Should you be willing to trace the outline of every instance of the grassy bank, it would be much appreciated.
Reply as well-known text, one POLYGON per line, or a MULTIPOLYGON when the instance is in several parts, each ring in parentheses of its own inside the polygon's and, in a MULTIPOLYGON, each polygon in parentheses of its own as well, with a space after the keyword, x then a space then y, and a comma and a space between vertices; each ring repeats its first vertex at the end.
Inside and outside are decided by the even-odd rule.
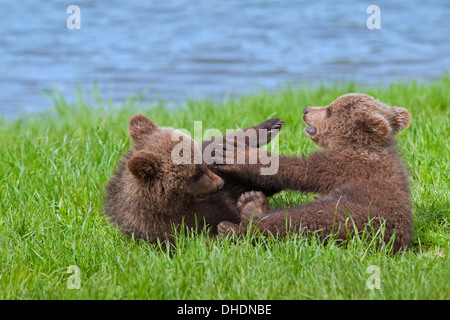
MULTIPOLYGON (((450 241, 450 76, 426 83, 411 82, 394 84, 388 87, 362 87, 351 83, 312 88, 288 88, 276 93, 263 92, 221 102, 207 101, 189 101, 175 112, 161 105, 151 107, 136 99, 130 99, 119 107, 98 98, 84 99, 82 95, 70 106, 58 93, 54 95, 55 108, 43 115, 8 121, 0 121, 0 252, 0 299, 307 299, 450 299, 450 283, 449 247, 450 241), (224 129, 250 126, 275 116, 285 121, 279 140, 281 153, 298 155, 312 152, 316 147, 304 134, 300 113, 304 106, 327 104, 342 94, 350 92, 365 92, 389 104, 407 108, 413 116, 412 125, 398 136, 398 143, 411 174, 415 229, 411 247, 404 253, 394 256, 382 249, 378 250, 356 239, 345 244, 329 243, 325 245, 313 239, 294 237, 284 240, 253 241, 249 239, 219 239, 208 243, 207 237, 200 235, 185 242, 181 238, 176 253, 171 255, 155 246, 125 238, 102 217, 104 188, 120 156, 131 145, 126 131, 128 120, 134 113, 144 113, 160 125, 184 128, 192 132, 194 120, 203 120, 203 130, 210 128, 224 129), (380 278, 380 289, 371 290, 366 284, 372 274, 368 266, 377 266, 380 278), (66 273, 72 264, 80 269, 80 289, 69 289, 73 273, 66 273)), ((270 202, 276 206, 299 204, 312 199, 312 195, 285 192, 273 197, 270 202)))

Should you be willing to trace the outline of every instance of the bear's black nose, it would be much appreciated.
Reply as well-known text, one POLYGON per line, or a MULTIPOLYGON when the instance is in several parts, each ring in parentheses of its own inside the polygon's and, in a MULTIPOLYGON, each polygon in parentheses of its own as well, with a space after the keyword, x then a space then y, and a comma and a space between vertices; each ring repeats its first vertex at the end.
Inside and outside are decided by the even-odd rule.
POLYGON ((303 113, 306 114, 308 111, 308 107, 306 107, 303 109, 303 113))

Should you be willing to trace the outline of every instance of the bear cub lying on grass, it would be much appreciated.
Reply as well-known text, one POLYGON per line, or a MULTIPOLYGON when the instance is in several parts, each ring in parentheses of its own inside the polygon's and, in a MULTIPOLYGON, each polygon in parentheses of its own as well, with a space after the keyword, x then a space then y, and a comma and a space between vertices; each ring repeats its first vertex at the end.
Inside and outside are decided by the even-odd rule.
MULTIPOLYGON (((277 191, 288 189, 317 193, 322 197, 312 202, 297 207, 275 210, 271 210, 264 194, 260 192, 249 192, 241 196, 238 202, 241 219, 241 224, 225 221, 218 225, 220 233, 236 232, 245 234, 250 219, 253 219, 252 231, 258 229, 264 234, 285 235, 289 232, 311 231, 323 236, 333 233, 343 240, 356 228, 360 232, 366 227, 369 221, 375 230, 379 229, 382 219, 385 224, 384 240, 388 241, 395 233, 394 251, 398 251, 409 244, 413 227, 410 202, 410 196, 407 173, 399 156, 394 139, 395 135, 410 124, 410 115, 406 109, 389 106, 364 94, 348 94, 338 98, 326 107, 309 107, 304 109, 303 121, 309 126, 305 130, 308 137, 325 149, 307 157, 280 156, 279 171, 274 175, 258 175, 263 164, 231 164, 218 166, 219 171, 230 177, 239 177, 243 183, 277 191)), ((264 150, 247 149, 245 158, 261 156, 264 150)), ((230 156, 226 151, 221 155, 216 152, 216 158, 225 164, 230 156)))
MULTIPOLYGON (((236 207, 236 202, 242 193, 255 189, 260 190, 269 195, 274 193, 269 189, 259 189, 258 185, 241 183, 239 179, 220 177, 207 166, 201 156, 199 164, 193 158, 203 152, 194 141, 173 128, 160 128, 144 115, 136 115, 131 118, 129 125, 129 133, 133 141, 133 146, 120 162, 114 176, 107 186, 106 212, 112 220, 125 234, 153 242, 158 239, 172 241, 173 227, 177 228, 184 221, 185 226, 191 228, 198 227, 201 231, 205 222, 210 230, 210 234, 217 234, 217 224, 225 220, 236 223, 240 222, 239 213, 236 207), (174 163, 172 154, 175 150, 190 150, 192 158, 184 163, 174 163), (173 138, 174 136, 181 137, 181 141, 173 138)), ((278 132, 284 122, 278 119, 270 119, 256 126, 243 130, 244 134, 248 130, 254 130, 256 139, 251 146, 258 147, 270 141, 278 132)), ((203 143, 202 147, 203 151, 213 140, 203 143)), ((226 135, 223 139, 217 138, 214 142, 225 142, 226 135)))

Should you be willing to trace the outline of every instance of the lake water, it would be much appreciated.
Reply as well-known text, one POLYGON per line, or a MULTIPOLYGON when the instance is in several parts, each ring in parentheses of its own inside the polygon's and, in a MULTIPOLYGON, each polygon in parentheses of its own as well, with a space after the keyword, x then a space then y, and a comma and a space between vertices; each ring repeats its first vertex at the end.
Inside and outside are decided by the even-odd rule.
POLYGON ((0 24, 0 114, 6 117, 45 110, 52 102, 42 95, 46 90, 57 87, 70 100, 77 85, 88 91, 97 79, 102 96, 119 101, 145 90, 144 100, 163 99, 179 103, 185 98, 214 97, 220 99, 226 94, 242 94, 265 88, 272 90, 287 84, 315 83, 325 80, 355 80, 371 84, 386 84, 398 79, 438 77, 450 69, 450 1, 369 1, 207 0, 183 1, 179 0, 151 1, 135 0, 73 1, 2 0, 0 24), (81 8, 81 29, 68 30, 65 22, 69 16, 65 9, 73 3, 81 8), (365 24, 369 15, 366 10, 371 3, 378 5, 381 12, 381 29, 369 30, 365 24))

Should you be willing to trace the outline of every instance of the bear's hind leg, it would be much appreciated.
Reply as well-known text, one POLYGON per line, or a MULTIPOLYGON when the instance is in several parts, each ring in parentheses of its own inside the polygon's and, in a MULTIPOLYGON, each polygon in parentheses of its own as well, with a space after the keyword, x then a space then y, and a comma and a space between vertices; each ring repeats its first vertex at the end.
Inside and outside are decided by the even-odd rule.
POLYGON ((265 196, 262 192, 256 191, 250 191, 242 194, 238 200, 237 205, 242 221, 249 223, 251 219, 254 222, 258 222, 263 218, 267 216, 267 213, 271 208, 265 196))
POLYGON ((219 223, 217 227, 217 230, 219 234, 230 234, 234 233, 239 234, 243 234, 247 228, 241 224, 235 224, 231 222, 227 221, 223 221, 219 223))

